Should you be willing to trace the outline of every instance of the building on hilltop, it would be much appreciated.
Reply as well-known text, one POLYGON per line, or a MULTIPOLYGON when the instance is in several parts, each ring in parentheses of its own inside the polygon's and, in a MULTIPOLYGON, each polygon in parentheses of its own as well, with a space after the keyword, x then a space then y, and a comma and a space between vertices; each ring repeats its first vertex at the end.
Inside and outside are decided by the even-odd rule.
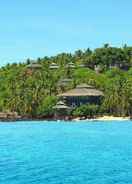
POLYGON ((59 66, 55 63, 51 63, 49 67, 49 69, 59 69, 59 66))
POLYGON ((76 67, 74 63, 72 62, 71 62, 67 64, 66 67, 66 68, 75 69, 76 67))
POLYGON ((33 62, 28 65, 27 66, 28 69, 35 70, 43 68, 42 67, 42 65, 38 63, 33 62))

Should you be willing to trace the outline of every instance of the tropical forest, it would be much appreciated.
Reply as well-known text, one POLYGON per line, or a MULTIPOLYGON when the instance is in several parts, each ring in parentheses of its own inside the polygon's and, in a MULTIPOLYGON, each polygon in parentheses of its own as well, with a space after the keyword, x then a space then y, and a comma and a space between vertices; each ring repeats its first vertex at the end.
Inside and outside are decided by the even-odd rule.
POLYGON ((37 60, 33 60, 29 58, 24 62, 8 64, 0 68, 0 112, 16 112, 20 115, 24 117, 47 117, 53 116, 54 112, 54 107, 58 100, 58 94, 74 88, 78 85, 83 83, 94 86, 97 89, 101 90, 104 94, 100 105, 83 105, 79 107, 73 109, 70 113, 73 115, 84 115, 93 113, 99 115, 105 115, 103 114, 118 116, 132 116, 132 47, 125 45, 119 48, 111 46, 108 43, 103 46, 93 50, 89 48, 82 50, 77 50, 73 53, 61 53, 55 56, 51 57, 46 56, 42 58, 38 58, 37 60))

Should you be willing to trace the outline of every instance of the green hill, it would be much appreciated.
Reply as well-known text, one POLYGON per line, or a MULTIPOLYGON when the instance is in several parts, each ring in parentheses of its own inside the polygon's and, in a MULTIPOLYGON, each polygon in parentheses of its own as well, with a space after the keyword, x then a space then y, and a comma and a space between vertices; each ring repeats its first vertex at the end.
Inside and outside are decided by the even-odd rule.
POLYGON ((131 115, 132 111, 132 47, 125 46, 122 48, 110 47, 107 43, 102 48, 98 48, 93 51, 89 49, 85 50, 78 50, 73 54, 67 53, 63 53, 53 57, 48 57, 40 58, 35 61, 28 59, 26 63, 12 64, 8 64, 0 69, 0 111, 6 111, 17 112, 21 115, 33 117, 42 116, 49 116, 53 114, 53 107, 57 101, 57 94, 58 94, 74 87, 78 84, 82 83, 86 83, 94 86, 104 92, 105 96, 103 101, 99 108, 99 113, 106 113, 114 115, 121 116, 131 115), (60 82, 65 79, 73 79, 65 84, 60 82))

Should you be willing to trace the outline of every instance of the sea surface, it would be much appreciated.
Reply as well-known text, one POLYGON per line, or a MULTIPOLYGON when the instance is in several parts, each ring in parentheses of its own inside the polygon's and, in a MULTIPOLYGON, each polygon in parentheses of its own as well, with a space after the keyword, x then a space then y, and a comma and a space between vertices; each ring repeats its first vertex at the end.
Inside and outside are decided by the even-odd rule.
POLYGON ((89 121, 73 123, 75 122, 37 122, 30 122, 0 123, 0 184, 132 184, 132 121, 124 121, 98 122, 94 121, 88 122, 89 121))

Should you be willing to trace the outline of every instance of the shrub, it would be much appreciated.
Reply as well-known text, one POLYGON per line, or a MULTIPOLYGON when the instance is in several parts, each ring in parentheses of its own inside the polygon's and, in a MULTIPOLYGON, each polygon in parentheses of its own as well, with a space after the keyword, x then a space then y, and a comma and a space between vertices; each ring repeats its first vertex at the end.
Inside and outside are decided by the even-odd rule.
POLYGON ((99 111, 99 109, 98 105, 90 104, 86 105, 83 105, 79 107, 76 108, 72 113, 73 116, 82 116, 89 117, 93 117, 97 115, 99 111))

